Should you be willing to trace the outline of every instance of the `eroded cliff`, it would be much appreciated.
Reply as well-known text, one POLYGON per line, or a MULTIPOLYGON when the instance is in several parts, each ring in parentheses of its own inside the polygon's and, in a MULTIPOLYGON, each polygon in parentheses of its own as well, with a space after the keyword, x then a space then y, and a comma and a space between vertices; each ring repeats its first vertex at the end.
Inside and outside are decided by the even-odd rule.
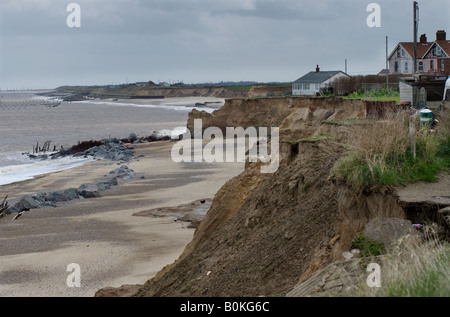
POLYGON ((345 152, 344 144, 349 132, 347 126, 331 124, 337 120, 366 118, 369 104, 360 100, 345 100, 333 98, 316 98, 308 99, 287 97, 245 100, 228 100, 222 108, 212 113, 193 111, 189 116, 188 128, 192 130, 193 120, 199 118, 203 119, 203 128, 214 126, 224 129, 228 127, 280 127, 280 139, 281 163, 277 172, 273 174, 261 174, 258 164, 248 163, 244 172, 224 185, 216 195, 209 211, 198 227, 191 242, 177 261, 166 267, 144 285, 136 296, 264 296, 285 295, 296 285, 331 263, 342 258, 342 252, 349 249, 354 235, 363 228, 368 221, 376 217, 388 217, 405 218, 406 214, 398 203, 395 193, 385 192, 356 193, 330 176, 335 163, 345 152))

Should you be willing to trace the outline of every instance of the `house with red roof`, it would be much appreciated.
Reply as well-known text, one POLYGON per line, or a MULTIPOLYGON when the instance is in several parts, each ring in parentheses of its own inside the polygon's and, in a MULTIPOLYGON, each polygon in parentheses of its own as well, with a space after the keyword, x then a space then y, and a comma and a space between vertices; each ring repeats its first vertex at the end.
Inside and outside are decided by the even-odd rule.
MULTIPOLYGON (((450 42, 446 38, 446 33, 443 29, 436 32, 436 40, 428 43, 426 34, 421 35, 419 42, 417 44, 417 69, 418 73, 423 74, 441 76, 446 76, 450 75, 450 42)), ((412 75, 414 72, 414 42, 399 42, 388 58, 389 62, 389 74, 397 74, 412 75)))

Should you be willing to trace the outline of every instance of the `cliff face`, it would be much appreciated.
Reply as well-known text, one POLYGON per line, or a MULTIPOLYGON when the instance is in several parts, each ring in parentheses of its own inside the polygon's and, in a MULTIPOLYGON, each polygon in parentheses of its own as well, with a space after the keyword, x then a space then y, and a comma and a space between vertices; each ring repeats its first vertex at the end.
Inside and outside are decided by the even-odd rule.
POLYGON ((280 127, 280 138, 298 138, 310 136, 316 132, 324 120, 334 120, 352 118, 365 118, 367 114, 368 103, 361 100, 345 100, 338 98, 310 98, 288 97, 276 97, 272 98, 244 99, 232 99, 226 100, 225 104, 218 110, 212 113, 208 113, 204 111, 193 110, 189 115, 187 124, 187 128, 193 133, 195 119, 202 119, 204 129, 211 126, 221 128, 224 134, 226 127, 241 127, 245 128, 252 127, 258 128, 263 127, 280 127))
POLYGON ((194 111, 189 116, 188 129, 192 128, 193 119, 203 118, 203 127, 214 126, 221 127, 280 127, 280 140, 289 139, 281 144, 281 165, 275 174, 261 174, 258 164, 247 164, 246 169, 242 174, 226 183, 216 195, 210 210, 197 229, 191 242, 177 261, 162 270, 142 287, 136 296, 261 296, 284 295, 300 281, 308 278, 318 270, 341 257, 342 251, 348 250, 354 235, 373 217, 386 214, 404 217, 393 198, 386 200, 384 195, 357 196, 343 185, 337 184, 330 179, 331 170, 343 151, 342 145, 347 133, 345 126, 332 126, 322 121, 339 119, 364 118, 367 113, 367 104, 362 101, 346 101, 339 99, 270 98, 250 100, 228 100, 221 109, 210 114, 194 111), (301 138, 313 136, 331 130, 336 136, 315 141, 300 141, 301 138))

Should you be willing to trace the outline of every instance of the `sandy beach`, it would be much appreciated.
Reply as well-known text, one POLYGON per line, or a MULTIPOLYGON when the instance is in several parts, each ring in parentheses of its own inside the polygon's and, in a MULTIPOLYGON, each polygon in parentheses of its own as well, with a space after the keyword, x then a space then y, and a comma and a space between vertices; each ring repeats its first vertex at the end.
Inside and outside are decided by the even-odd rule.
MULTIPOLYGON (((0 219, 0 296, 67 297, 92 297, 98 289, 110 286, 117 287, 126 284, 143 284, 166 265, 176 260, 192 237, 194 229, 188 228, 189 222, 174 221, 175 217, 147 217, 131 216, 135 213, 159 207, 177 206, 199 199, 212 198, 225 182, 243 170, 243 163, 175 163, 171 160, 170 151, 175 142, 161 141, 136 145, 135 156, 142 156, 125 164, 137 174, 133 179, 101 193, 101 197, 60 203, 56 208, 48 207, 30 210, 14 221, 12 214, 0 219), (81 287, 67 287, 66 280, 73 271, 67 271, 67 267, 71 262, 80 265, 81 287)), ((8 195, 11 200, 39 192, 75 188, 85 183, 102 181, 107 174, 118 167, 117 162, 103 159, 68 170, 39 176, 34 179, 0 187, 0 198, 8 195)))

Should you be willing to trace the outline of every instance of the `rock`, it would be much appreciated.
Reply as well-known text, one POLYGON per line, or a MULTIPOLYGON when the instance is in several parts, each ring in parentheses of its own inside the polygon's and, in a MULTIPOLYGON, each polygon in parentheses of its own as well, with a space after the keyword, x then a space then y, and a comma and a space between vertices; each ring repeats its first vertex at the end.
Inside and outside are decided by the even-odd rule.
POLYGON ((82 184, 77 190, 78 195, 79 195, 85 198, 92 198, 99 197, 99 189, 97 185, 91 184, 82 184))
POLYGON ((79 199, 79 195, 78 192, 76 188, 71 188, 64 191, 63 194, 69 202, 69 200, 79 199))
POLYGON ((450 206, 439 210, 438 213, 439 217, 441 217, 442 221, 442 222, 446 224, 449 229, 450 227, 450 206))
POLYGON ((339 297, 354 296, 359 284, 364 281, 365 273, 362 268, 361 259, 357 258, 353 258, 343 262, 334 262, 323 269, 318 271, 308 279, 300 284, 296 285, 293 289, 286 294, 286 297, 332 297, 341 296, 339 297))
POLYGON ((128 140, 131 142, 133 142, 137 140, 137 137, 135 133, 131 133, 128 137, 128 140))
POLYGON ((39 201, 32 197, 32 196, 27 195, 22 197, 19 203, 23 206, 24 209, 34 209, 39 208, 42 204, 43 203, 39 201))
POLYGON ((123 285, 117 288, 111 287, 106 287, 99 290, 95 293, 94 297, 130 297, 137 293, 143 285, 123 285))
POLYGON ((45 197, 45 201, 54 202, 63 202, 68 201, 67 197, 64 195, 64 191, 60 190, 62 191, 58 191, 47 193, 45 197))
POLYGON ((410 235, 419 237, 420 235, 418 231, 413 228, 411 221, 402 219, 394 218, 374 218, 368 222, 364 229, 363 233, 366 238, 373 240, 380 243, 380 242, 384 243, 385 247, 388 248, 394 244, 397 240, 407 235, 410 235))
POLYGON ((40 193, 37 193, 31 196, 34 198, 34 199, 42 203, 45 203, 46 199, 47 193, 43 192, 38 192, 40 193))
POLYGON ((108 183, 112 186, 115 186, 120 185, 121 182, 119 181, 117 177, 114 177, 116 178, 112 178, 111 181, 110 179, 108 183))
POLYGON ((17 203, 11 206, 10 207, 6 212, 5 214, 7 215, 15 213, 18 213, 22 211, 17 207, 16 208, 16 204, 19 204, 17 203))
POLYGON ((111 188, 111 184, 108 182, 100 182, 96 184, 98 188, 99 191, 106 190, 111 188))

